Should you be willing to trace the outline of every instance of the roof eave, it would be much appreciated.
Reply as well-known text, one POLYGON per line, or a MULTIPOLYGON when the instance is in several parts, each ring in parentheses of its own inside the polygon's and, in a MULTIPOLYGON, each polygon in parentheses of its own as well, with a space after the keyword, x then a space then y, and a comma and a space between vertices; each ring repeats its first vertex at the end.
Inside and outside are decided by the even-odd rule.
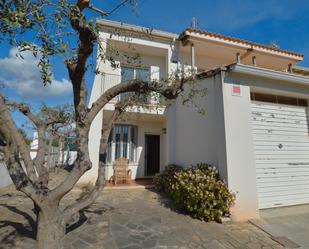
POLYGON ((233 41, 222 38, 220 38, 207 34, 197 34, 194 32, 187 30, 185 30, 181 35, 181 37, 185 37, 186 39, 187 40, 197 38, 207 39, 212 41, 231 45, 239 47, 246 49, 253 49, 260 52, 266 53, 270 53, 274 55, 285 57, 294 60, 298 61, 302 61, 304 57, 304 55, 299 53, 286 51, 287 50, 278 49, 267 46, 260 45, 253 43, 242 41, 244 42, 237 41, 233 41))
POLYGON ((254 76, 271 79, 279 81, 290 82, 292 82, 296 84, 300 84, 309 86, 309 77, 298 75, 292 73, 276 71, 264 68, 261 68, 248 65, 238 64, 234 64, 230 66, 229 67, 228 71, 236 73, 254 76))
POLYGON ((134 25, 120 22, 116 21, 112 21, 105 19, 97 18, 96 21, 97 24, 103 26, 103 27, 116 28, 128 31, 139 33, 146 33, 149 35, 150 35, 167 39, 172 40, 174 40, 178 38, 178 35, 176 34, 158 30, 141 26, 134 25))

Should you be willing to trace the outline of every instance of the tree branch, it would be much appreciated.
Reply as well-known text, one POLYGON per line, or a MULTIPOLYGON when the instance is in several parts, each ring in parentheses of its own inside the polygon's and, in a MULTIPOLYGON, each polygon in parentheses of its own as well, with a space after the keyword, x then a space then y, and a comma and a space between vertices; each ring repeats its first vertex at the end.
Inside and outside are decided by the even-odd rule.
POLYGON ((98 196, 101 192, 105 186, 105 178, 106 156, 106 152, 108 143, 108 139, 112 128, 114 123, 124 111, 127 106, 130 105, 131 101, 132 100, 128 99, 118 103, 116 106, 112 116, 108 123, 102 131, 100 146, 100 161, 98 169, 98 176, 95 184, 93 189, 82 199, 67 207, 66 208, 63 213, 64 218, 68 219, 75 213, 90 205, 98 196))
POLYGON ((47 187, 49 178, 49 174, 48 169, 44 166, 46 150, 45 138, 46 128, 50 125, 57 123, 62 123, 67 121, 63 120, 58 117, 58 112, 53 111, 45 108, 40 115, 35 115, 31 112, 29 107, 25 104, 16 102, 10 102, 6 104, 18 110, 27 117, 28 117, 30 121, 34 124, 37 130, 38 140, 38 148, 37 153, 33 161, 36 171, 38 175, 38 183, 44 187, 47 187))
POLYGON ((31 181, 37 181, 37 178, 34 165, 31 159, 29 149, 24 139, 18 130, 18 129, 13 121, 9 111, 6 105, 5 99, 1 94, 0 97, 0 130, 2 134, 4 141, 8 144, 13 144, 10 146, 16 146, 17 152, 18 150, 24 163, 27 171, 27 173, 31 181))
POLYGON ((104 92, 92 105, 87 115, 87 124, 91 124, 94 119, 100 110, 111 100, 115 97, 122 93, 129 92, 135 92, 142 93, 155 92, 160 94, 168 99, 175 99, 180 93, 183 89, 185 83, 193 80, 194 76, 191 77, 183 78, 168 85, 167 83, 165 84, 155 81, 147 82, 149 81, 135 80, 130 80, 116 85, 104 92))
POLYGON ((8 106, 12 107, 19 110, 23 115, 25 115, 36 127, 39 123, 39 119, 30 111, 29 105, 28 107, 26 104, 15 102, 8 102, 7 105, 8 106))
POLYGON ((9 144, 11 145, 6 145, 3 151, 6 164, 9 174, 16 188, 16 189, 21 191, 31 198, 33 200, 37 200, 37 196, 36 193, 35 188, 32 184, 29 178, 25 172, 21 164, 18 151, 15 149, 13 144, 9 144))
POLYGON ((67 68, 69 73, 69 76, 72 82, 73 88, 73 93, 75 110, 76 114, 77 122, 82 124, 83 118, 86 112, 86 104, 87 90, 85 84, 84 75, 86 70, 86 66, 87 60, 93 51, 94 42, 96 41, 97 37, 94 27, 88 24, 84 15, 82 12, 89 4, 89 0, 78 0, 76 4, 79 10, 79 12, 72 8, 69 18, 73 29, 78 32, 79 36, 79 45, 77 53, 77 58, 73 58, 66 61, 67 68))
POLYGON ((64 181, 51 192, 52 198, 60 200, 67 192, 71 190, 79 179, 92 165, 89 157, 88 144, 88 135, 90 127, 89 125, 85 125, 85 119, 87 112, 87 107, 86 103, 87 93, 84 76, 86 68, 86 64, 88 57, 92 54, 93 50, 94 42, 97 38, 95 30, 89 25, 87 25, 86 19, 82 12, 89 4, 89 1, 77 0, 77 6, 80 12, 76 12, 73 8, 70 16, 71 26, 79 35, 79 45, 77 53, 77 58, 66 61, 68 71, 73 87, 73 94, 75 111, 76 131, 76 135, 78 142, 78 149, 77 147, 78 156, 73 169, 64 181))
POLYGON ((37 126, 38 142, 38 148, 37 153, 34 159, 33 160, 37 170, 37 172, 39 176, 39 182, 43 187, 47 187, 49 178, 49 174, 48 170, 45 166, 44 164, 45 162, 46 146, 45 139, 46 127, 45 123, 43 126, 42 124, 37 126))
POLYGON ((86 8, 88 8, 94 11, 99 13, 103 16, 107 16, 113 13, 120 8, 126 4, 130 0, 125 0, 120 3, 111 10, 107 12, 105 12, 97 8, 90 4, 90 0, 79 0, 77 4, 77 5, 81 11, 85 9, 86 8))
POLYGON ((89 6, 89 8, 100 13, 101 15, 106 17, 107 16, 113 13, 123 6, 128 2, 129 2, 129 0, 125 0, 123 1, 116 6, 111 10, 107 12, 102 11, 98 11, 98 9, 92 6, 89 6))

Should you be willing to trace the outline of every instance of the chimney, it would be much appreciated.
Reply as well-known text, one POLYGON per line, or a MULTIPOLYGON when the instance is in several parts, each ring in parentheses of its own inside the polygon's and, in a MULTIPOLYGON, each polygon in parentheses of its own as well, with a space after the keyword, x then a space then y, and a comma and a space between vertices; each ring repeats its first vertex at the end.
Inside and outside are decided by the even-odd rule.
POLYGON ((192 16, 191 27, 191 28, 196 29, 198 28, 198 23, 197 18, 193 17, 192 16))

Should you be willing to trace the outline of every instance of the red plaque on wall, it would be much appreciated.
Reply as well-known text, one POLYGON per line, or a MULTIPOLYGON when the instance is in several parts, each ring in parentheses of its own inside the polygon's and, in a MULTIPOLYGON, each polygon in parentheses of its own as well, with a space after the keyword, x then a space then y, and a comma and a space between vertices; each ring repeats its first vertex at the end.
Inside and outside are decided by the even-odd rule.
POLYGON ((241 85, 239 85, 233 84, 232 87, 232 95, 235 96, 241 96, 241 85))

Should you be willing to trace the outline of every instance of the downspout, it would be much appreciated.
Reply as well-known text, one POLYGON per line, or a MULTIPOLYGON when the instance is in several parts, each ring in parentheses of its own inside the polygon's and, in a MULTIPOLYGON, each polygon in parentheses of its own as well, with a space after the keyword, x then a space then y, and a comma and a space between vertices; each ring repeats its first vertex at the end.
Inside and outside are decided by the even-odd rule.
POLYGON ((195 70, 195 48, 193 42, 191 45, 191 69, 193 73, 195 70))

